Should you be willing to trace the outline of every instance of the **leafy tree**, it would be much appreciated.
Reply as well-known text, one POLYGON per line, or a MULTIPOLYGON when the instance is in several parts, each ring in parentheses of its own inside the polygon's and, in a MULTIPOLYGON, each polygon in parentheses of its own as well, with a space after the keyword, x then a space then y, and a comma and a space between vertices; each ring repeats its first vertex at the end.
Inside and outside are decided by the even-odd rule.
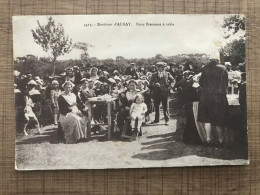
MULTIPOLYGON (((182 64, 187 68, 191 63, 195 69, 199 69, 202 65, 207 63, 209 57, 205 54, 199 54, 182 54, 171 56, 165 57, 161 55, 159 60, 154 57, 148 58, 137 58, 129 59, 119 56, 114 59, 111 58, 100 60, 95 57, 88 57, 87 62, 86 60, 87 65, 97 66, 98 67, 102 65, 105 69, 111 73, 113 70, 117 70, 122 73, 124 72, 131 62, 135 62, 138 68, 143 67, 150 69, 151 65, 156 64, 156 62, 162 61, 168 63, 168 64, 175 63, 179 65, 182 64)), ((32 55, 28 55, 23 57, 19 57, 14 61, 15 69, 24 74, 28 74, 30 73, 35 76, 45 76, 47 77, 52 75, 53 69, 52 61, 48 58, 43 58, 45 57, 38 58, 32 55)), ((56 60, 56 75, 63 73, 67 67, 71 67, 76 65, 79 66, 83 63, 81 59, 71 59, 67 60, 56 60)))
POLYGON ((156 59, 161 60, 163 57, 163 55, 161 54, 157 54, 155 57, 156 59))
POLYGON ((27 55, 23 57, 17 57, 15 61, 14 62, 14 68, 20 72, 24 74, 31 74, 35 72, 35 69, 36 67, 39 63, 38 58, 36 56, 32 55, 28 54, 30 55, 27 55))
POLYGON ((239 63, 241 63, 245 62, 245 19, 246 18, 241 15, 232 15, 226 18, 225 17, 222 27, 226 29, 226 34, 223 38, 227 39, 233 34, 239 35, 240 31, 243 36, 238 36, 239 38, 232 39, 224 46, 220 49, 220 54, 221 62, 223 63, 227 61, 231 62, 233 68, 237 67, 239 63))
MULTIPOLYGON (((227 36, 226 34, 225 38, 228 38, 232 35, 230 34, 235 34, 239 32, 240 31, 245 31, 245 26, 246 20, 245 22, 245 17, 244 17, 240 15, 231 15, 231 16, 224 19, 224 22, 222 26, 223 28, 227 29, 227 36)), ((244 36, 245 38, 245 35, 244 36)))
POLYGON ((126 59, 122 56, 117 56, 116 59, 116 61, 122 61, 126 59))
POLYGON ((34 40, 34 41, 42 47, 44 51, 48 53, 50 59, 53 66, 53 75, 55 75, 55 63, 58 57, 65 54, 70 52, 72 48, 72 39, 69 39, 65 34, 65 32, 62 24, 58 23, 57 25, 52 17, 48 17, 48 23, 45 25, 41 25, 39 21, 37 21, 38 25, 38 26, 35 30, 31 30, 34 40))
POLYGON ((76 43, 74 44, 74 48, 78 49, 82 51, 82 54, 80 55, 81 61, 83 65, 84 68, 89 62, 89 56, 88 51, 89 47, 93 47, 93 46, 87 43, 81 42, 76 43))
POLYGON ((231 62, 233 68, 237 67, 239 63, 244 63, 245 61, 245 40, 242 38, 241 38, 238 40, 236 39, 222 47, 220 51, 222 62, 223 63, 227 61, 231 62))

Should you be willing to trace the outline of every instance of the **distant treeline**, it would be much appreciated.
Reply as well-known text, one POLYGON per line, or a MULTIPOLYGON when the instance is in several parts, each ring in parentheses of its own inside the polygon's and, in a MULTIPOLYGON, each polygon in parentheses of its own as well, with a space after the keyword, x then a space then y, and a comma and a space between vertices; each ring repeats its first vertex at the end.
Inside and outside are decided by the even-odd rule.
MULTIPOLYGON (((185 54, 165 57, 158 53, 155 57, 149 58, 139 58, 127 59, 121 56, 118 56, 114 59, 110 58, 108 59, 100 60, 94 57, 88 59, 83 62, 82 60, 58 60, 56 63, 56 75, 63 73, 67 67, 79 66, 81 70, 87 67, 99 67, 101 66, 109 72, 112 72, 113 70, 117 70, 120 72, 124 72, 127 66, 132 62, 136 63, 137 67, 139 68, 143 67, 149 69, 153 65, 161 61, 165 62, 170 65, 174 63, 180 65, 184 65, 185 68, 188 68, 189 65, 193 65, 195 69, 199 69, 201 66, 206 64, 209 60, 209 56, 205 54, 185 54)), ((17 70, 22 74, 30 74, 42 76, 50 76, 52 73, 53 65, 48 58, 39 57, 32 55, 27 55, 23 57, 17 57, 14 62, 14 66, 15 70, 17 70)))

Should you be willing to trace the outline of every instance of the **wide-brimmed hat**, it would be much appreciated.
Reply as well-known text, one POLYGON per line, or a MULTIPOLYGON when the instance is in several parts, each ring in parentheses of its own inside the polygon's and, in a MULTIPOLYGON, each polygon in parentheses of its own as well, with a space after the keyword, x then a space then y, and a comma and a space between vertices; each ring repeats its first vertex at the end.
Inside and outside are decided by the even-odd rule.
POLYGON ((121 80, 117 75, 116 77, 115 75, 114 80, 118 80, 121 81, 121 80))
POLYGON ((167 63, 163 62, 158 62, 155 64, 159 67, 163 66, 166 67, 167 65, 167 63))
POLYGON ((53 80, 52 83, 52 85, 56 85, 54 84, 59 85, 59 82, 57 80, 53 80))
POLYGON ((97 83, 102 84, 103 84, 101 81, 97 80, 93 83, 95 84, 99 84, 97 83))
POLYGON ((39 79, 35 80, 37 84, 43 85, 41 84, 43 84, 43 80, 42 79, 39 79))
POLYGON ((32 80, 31 80, 26 84, 29 85, 33 85, 37 86, 37 85, 36 81, 32 80))
POLYGON ((111 83, 116 83, 116 82, 113 78, 109 78, 108 81, 111 83))
POLYGON ((71 70, 72 72, 73 68, 69 67, 64 70, 66 71, 71 70))
POLYGON ((146 77, 148 76, 144 75, 139 78, 142 80, 146 80, 148 78, 146 77))
POLYGON ((143 80, 139 80, 141 79, 137 80, 136 79, 136 83, 140 83, 139 82, 143 83, 143 80))
POLYGON ((127 81, 128 86, 130 83, 134 83, 136 86, 137 84, 136 80, 132 79, 131 79, 127 81))
POLYGON ((113 73, 113 74, 118 73, 118 70, 114 70, 113 73))
POLYGON ((70 81, 65 81, 62 85, 63 89, 65 86, 65 85, 70 84, 72 87, 72 89, 75 85, 70 81))
POLYGON ((87 78, 83 78, 82 77, 81 82, 88 81, 88 79, 87 78))

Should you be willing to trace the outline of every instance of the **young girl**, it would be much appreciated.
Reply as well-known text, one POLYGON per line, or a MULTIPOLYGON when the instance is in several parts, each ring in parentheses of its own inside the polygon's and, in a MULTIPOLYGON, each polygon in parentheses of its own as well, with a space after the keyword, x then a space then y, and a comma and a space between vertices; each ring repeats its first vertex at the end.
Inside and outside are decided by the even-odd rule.
POLYGON ((25 95, 25 99, 26 105, 24 109, 24 114, 26 121, 26 123, 24 127, 24 135, 28 136, 27 130, 27 126, 29 123, 30 119, 34 119, 36 123, 36 127, 38 131, 41 135, 42 132, 41 131, 39 122, 37 118, 32 109, 32 108, 34 105, 34 104, 31 99, 30 97, 26 96, 25 95))
POLYGON ((147 107, 145 103, 144 104, 144 99, 142 95, 138 93, 137 95, 136 93, 135 99, 130 108, 130 114, 132 119, 131 123, 132 131, 133 129, 134 131, 134 135, 136 135, 138 131, 139 132, 140 132, 140 128, 144 118, 144 116, 147 111, 147 107), (137 130, 135 130, 135 122, 137 118, 137 130))
POLYGON ((57 125, 58 123, 59 110, 58 101, 58 97, 60 96, 61 92, 61 90, 59 88, 59 82, 57 80, 53 80, 52 83, 52 89, 50 94, 51 98, 51 100, 54 116, 54 125, 57 125))

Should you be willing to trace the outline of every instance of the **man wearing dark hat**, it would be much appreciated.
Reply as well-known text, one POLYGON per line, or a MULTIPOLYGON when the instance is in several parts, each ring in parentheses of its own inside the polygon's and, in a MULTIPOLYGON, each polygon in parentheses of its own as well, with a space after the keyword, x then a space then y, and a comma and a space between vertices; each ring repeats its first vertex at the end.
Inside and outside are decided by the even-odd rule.
POLYGON ((73 69, 74 74, 75 78, 74 83, 76 85, 81 84, 82 76, 81 74, 78 66, 74 66, 73 69))
POLYGON ((126 68, 125 75, 129 75, 133 78, 131 79, 138 79, 138 75, 136 69, 136 64, 134 63, 130 63, 130 66, 126 68))
POLYGON ((72 68, 66 68, 65 71, 66 73, 63 79, 62 80, 62 84, 66 82, 67 81, 72 81, 70 82, 74 83, 75 79, 74 75, 73 70, 72 68))
POLYGON ((172 77, 176 79, 177 75, 179 75, 178 66, 176 63, 172 63, 170 64, 170 68, 169 72, 172 76, 172 77))
POLYGON ((152 99, 154 99, 155 115, 155 120, 151 123, 159 123, 160 115, 160 103, 162 102, 165 124, 168 125, 169 119, 168 101, 168 97, 170 85, 174 80, 174 79, 170 74, 170 73, 165 71, 165 66, 166 68, 167 64, 163 62, 161 63, 157 63, 158 67, 158 72, 153 73, 152 77, 151 78, 150 84, 152 92, 152 99))
POLYGON ((211 143, 211 130, 212 132, 211 126, 215 126, 219 136, 219 142, 223 144, 224 139, 223 135, 225 128, 227 124, 228 112, 228 103, 226 95, 227 91, 228 83, 228 73, 225 66, 218 64, 218 60, 212 59, 202 70, 201 79, 200 77, 199 83, 202 88, 202 92, 199 103, 198 114, 198 121, 204 123, 206 134, 206 141, 211 143))
POLYGON ((154 73, 157 72, 157 69, 155 65, 152 65, 151 68, 150 72, 154 73))

